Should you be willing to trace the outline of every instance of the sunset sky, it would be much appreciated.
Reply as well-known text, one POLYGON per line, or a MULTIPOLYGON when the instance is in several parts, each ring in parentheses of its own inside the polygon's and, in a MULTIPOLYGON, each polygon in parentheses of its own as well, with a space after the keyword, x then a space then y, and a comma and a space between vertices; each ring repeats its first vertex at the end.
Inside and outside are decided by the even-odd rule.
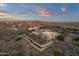
MULTIPOLYGON (((32 4, 26 3, 0 3, 0 15, 7 15, 5 16, 10 15, 14 15, 21 16, 19 17, 23 20, 28 20, 26 19, 31 20, 43 20, 58 21, 79 21, 79 4, 63 4, 59 3, 61 4, 57 3, 58 4, 54 3, 48 3, 50 4, 44 3, 35 3, 37 4, 31 3, 32 4)), ((11 18, 16 18, 16 16, 15 16, 11 18)))

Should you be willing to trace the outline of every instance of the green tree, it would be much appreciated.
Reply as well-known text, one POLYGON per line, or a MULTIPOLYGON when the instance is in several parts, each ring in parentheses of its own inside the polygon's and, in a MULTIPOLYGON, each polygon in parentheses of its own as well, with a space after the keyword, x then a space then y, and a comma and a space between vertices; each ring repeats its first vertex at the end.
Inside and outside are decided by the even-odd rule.
POLYGON ((57 35, 57 40, 64 41, 64 35, 59 35, 58 37, 57 35))

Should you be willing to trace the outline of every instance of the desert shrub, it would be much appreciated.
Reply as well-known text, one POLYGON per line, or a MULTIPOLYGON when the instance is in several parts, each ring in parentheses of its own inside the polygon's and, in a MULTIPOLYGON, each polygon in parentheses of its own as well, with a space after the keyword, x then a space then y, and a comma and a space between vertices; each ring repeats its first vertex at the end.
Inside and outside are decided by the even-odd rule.
POLYGON ((60 35, 56 37, 58 39, 56 40, 64 41, 64 35, 60 35))
POLYGON ((24 34, 24 32, 20 32, 19 35, 24 34))
POLYGON ((52 51, 55 56, 62 56, 64 54, 59 50, 61 49, 55 48, 53 48, 52 51))
POLYGON ((79 47, 79 43, 75 43, 74 45, 78 47, 79 47))
POLYGON ((19 51, 15 54, 18 56, 23 56, 24 54, 24 52, 23 51, 19 51))
POLYGON ((17 41, 21 40, 20 36, 18 39, 17 37, 15 41, 17 41))
POLYGON ((72 39, 75 41, 79 41, 79 37, 76 37, 72 39))
POLYGON ((30 57, 31 56, 40 56, 40 54, 39 53, 35 51, 31 51, 30 57))

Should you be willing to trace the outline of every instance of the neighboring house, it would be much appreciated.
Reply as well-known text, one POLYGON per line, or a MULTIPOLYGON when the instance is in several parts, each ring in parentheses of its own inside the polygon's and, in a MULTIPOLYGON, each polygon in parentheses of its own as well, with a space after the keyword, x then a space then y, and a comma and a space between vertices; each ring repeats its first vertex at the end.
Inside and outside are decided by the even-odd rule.
POLYGON ((51 32, 51 30, 49 29, 42 29, 39 31, 44 32, 51 32))
POLYGON ((16 31, 19 30, 15 27, 7 27, 7 29, 16 31))
POLYGON ((37 27, 31 27, 27 29, 30 31, 35 30, 35 31, 39 28, 37 27))
POLYGON ((35 31, 33 31, 32 34, 39 35, 39 33, 35 31))

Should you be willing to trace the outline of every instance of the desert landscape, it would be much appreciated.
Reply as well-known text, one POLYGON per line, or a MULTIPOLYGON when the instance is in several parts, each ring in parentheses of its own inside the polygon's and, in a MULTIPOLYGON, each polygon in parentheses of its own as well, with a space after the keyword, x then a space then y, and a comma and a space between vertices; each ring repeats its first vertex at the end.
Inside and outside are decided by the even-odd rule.
POLYGON ((37 21, 33 20, 35 21, 0 21, 0 55, 12 56, 16 56, 14 55, 19 56, 48 56, 46 55, 53 56, 63 56, 61 55, 65 56, 63 55, 67 56, 70 55, 70 56, 74 55, 76 55, 74 56, 79 55, 79 25, 78 27, 79 23, 77 22, 68 22, 70 23, 63 22, 59 23, 61 22, 58 23, 54 22, 41 21, 37 21))

